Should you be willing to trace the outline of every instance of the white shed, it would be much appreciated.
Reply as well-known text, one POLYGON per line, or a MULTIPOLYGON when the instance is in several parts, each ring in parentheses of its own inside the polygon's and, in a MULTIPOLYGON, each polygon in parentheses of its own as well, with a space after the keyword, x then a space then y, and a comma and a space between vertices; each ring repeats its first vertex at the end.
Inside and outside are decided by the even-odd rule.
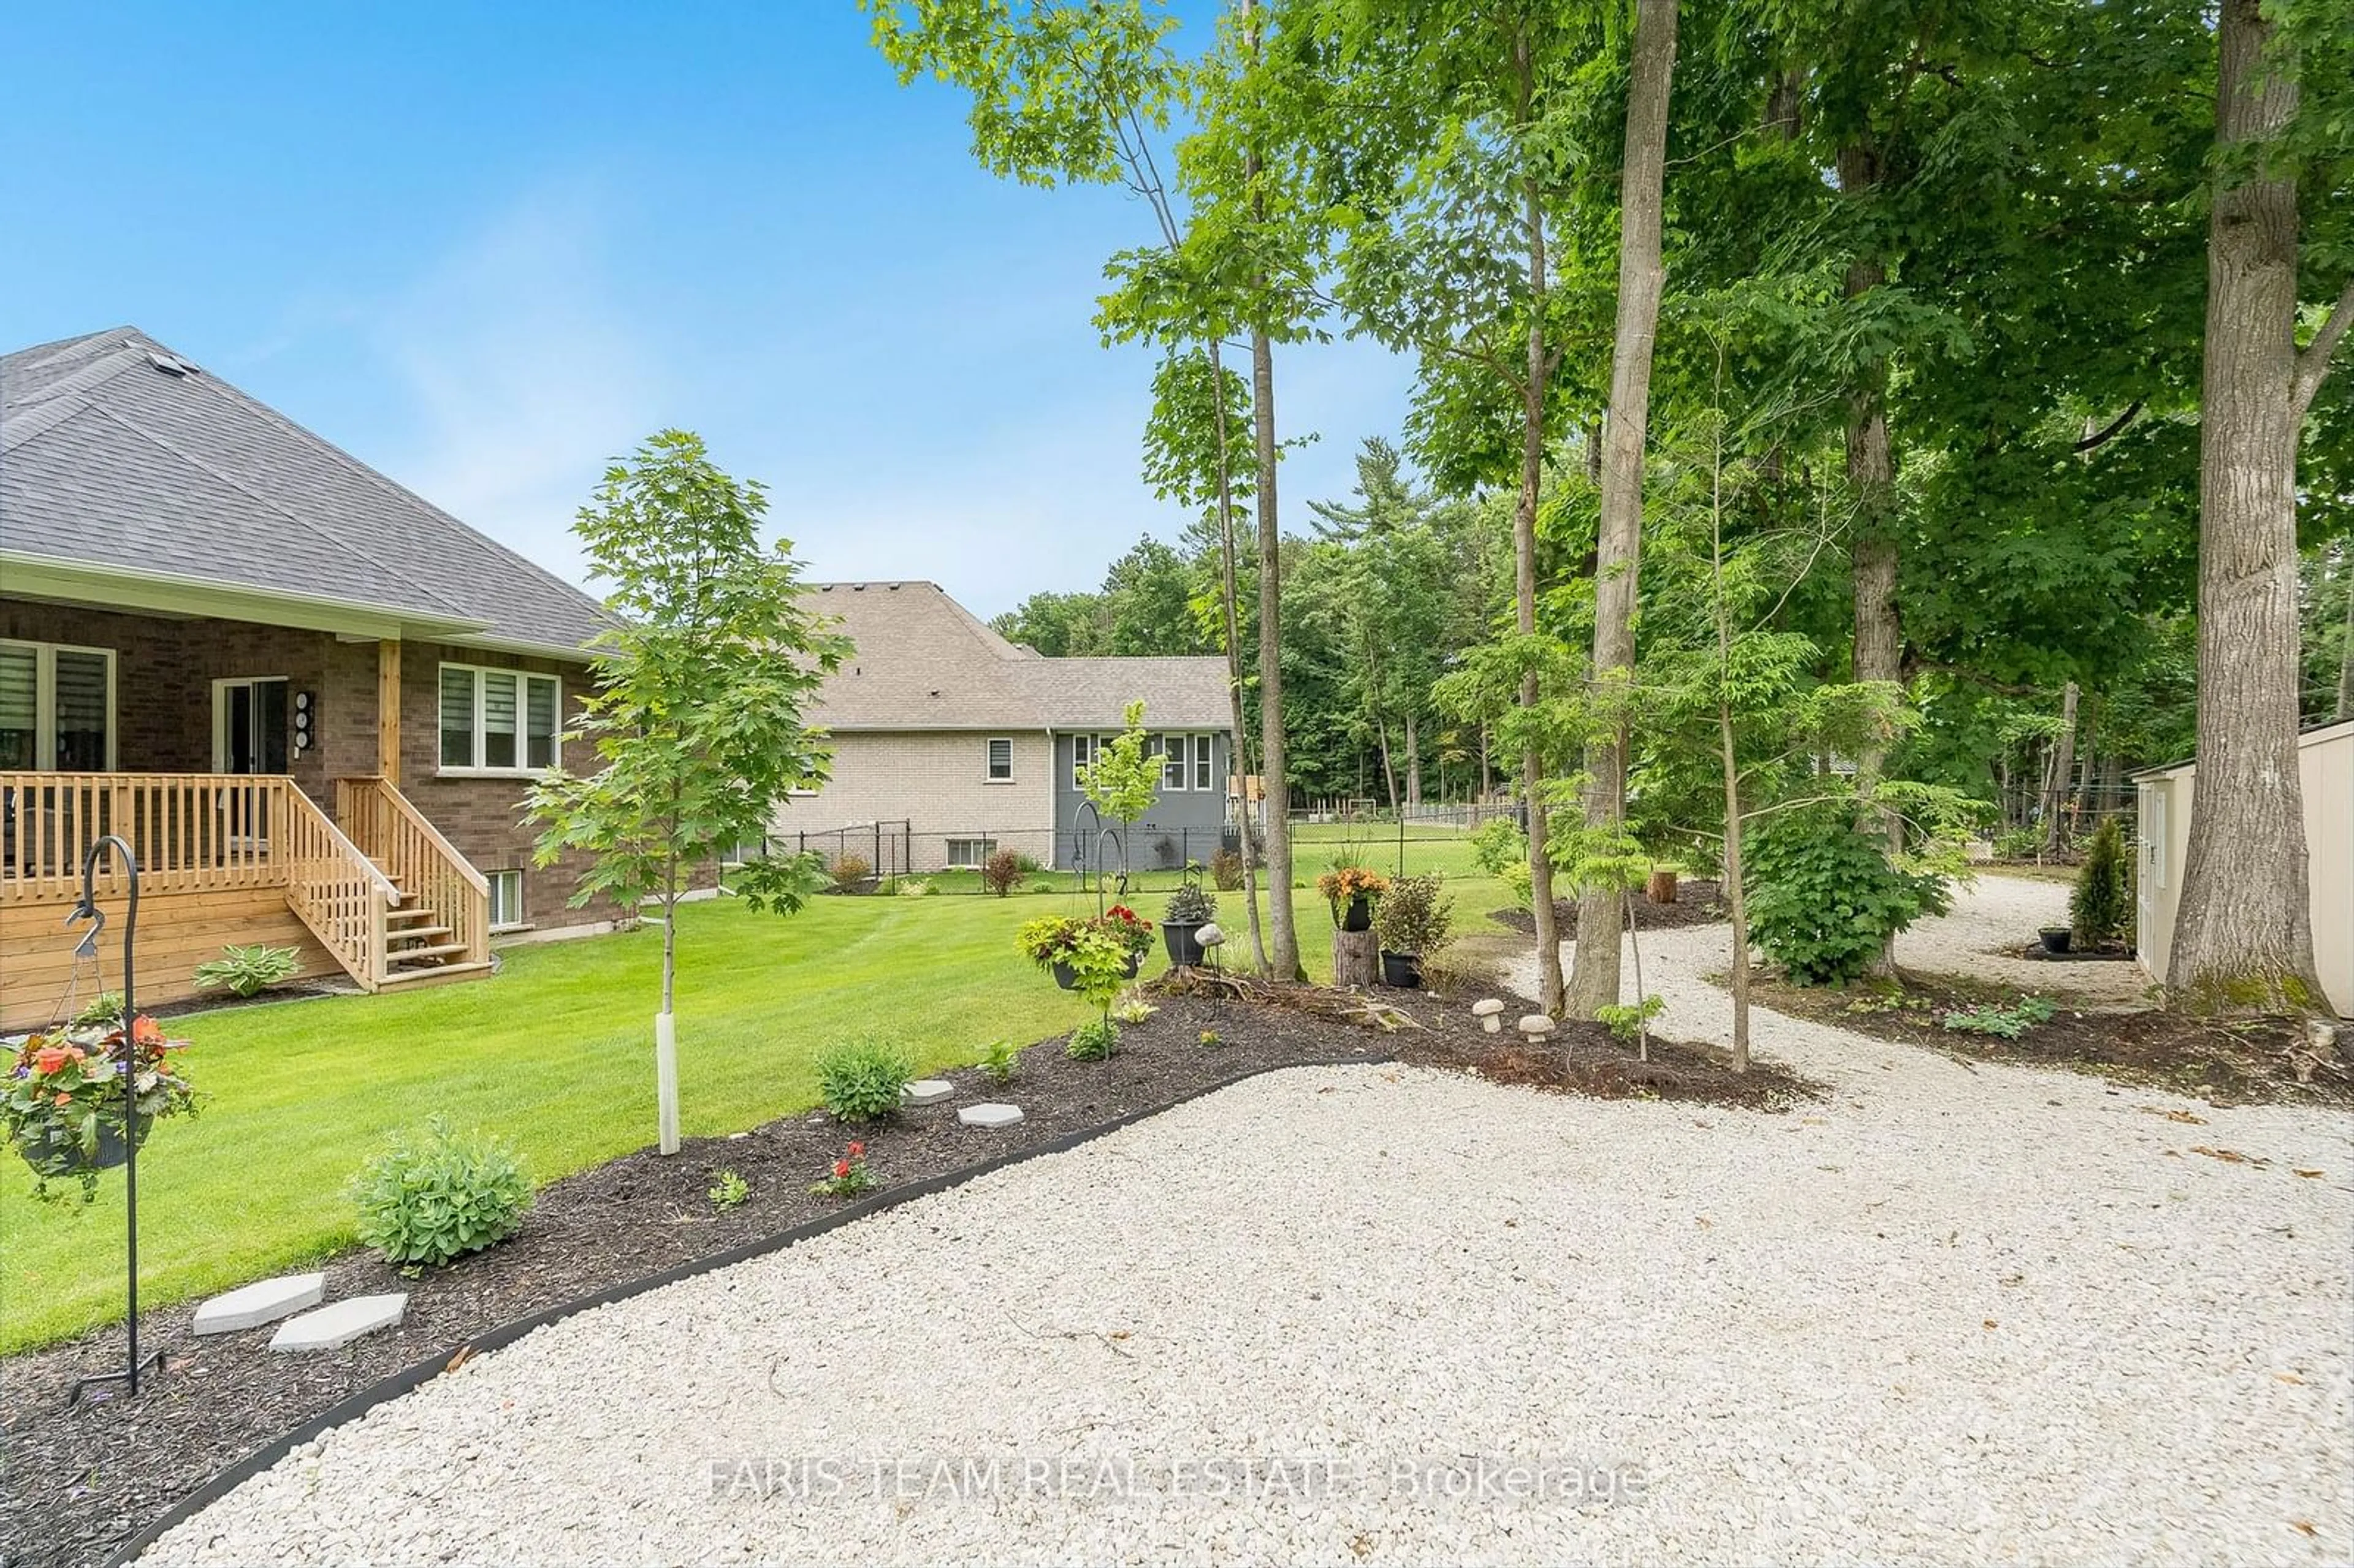
MULTIPOLYGON (((2354 719, 2327 724, 2304 731, 2298 742, 2317 977, 2332 1007, 2340 1016, 2354 1016, 2354 719)), ((2139 829, 2137 886, 2137 954, 2145 970, 2161 981, 2167 973, 2188 844, 2196 763, 2189 761, 2137 774, 2139 829)))

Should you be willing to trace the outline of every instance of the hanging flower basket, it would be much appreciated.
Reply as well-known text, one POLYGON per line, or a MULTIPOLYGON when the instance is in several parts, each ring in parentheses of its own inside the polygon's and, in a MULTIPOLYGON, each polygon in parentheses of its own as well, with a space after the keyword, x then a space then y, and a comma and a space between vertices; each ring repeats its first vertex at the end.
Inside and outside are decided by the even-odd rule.
POLYGON ((194 1088, 172 1059, 186 1042, 166 1039, 155 1020, 143 1016, 133 1020, 127 1042, 122 1029, 74 1029, 30 1037, 18 1048, 0 1086, 0 1128, 37 1176, 36 1195, 48 1197, 50 1180, 78 1180, 85 1201, 94 1196, 98 1173, 126 1162, 124 1071, 133 1072, 130 1134, 143 1147, 156 1119, 195 1111, 194 1088))

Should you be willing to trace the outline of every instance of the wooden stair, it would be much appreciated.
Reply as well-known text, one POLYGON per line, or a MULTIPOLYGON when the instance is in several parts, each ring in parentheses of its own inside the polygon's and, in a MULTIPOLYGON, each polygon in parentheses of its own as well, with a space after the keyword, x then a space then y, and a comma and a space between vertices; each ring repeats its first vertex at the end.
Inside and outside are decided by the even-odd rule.
POLYGON ((464 941, 435 941, 451 935, 455 927, 435 909, 416 900, 400 874, 379 861, 371 861, 398 893, 402 901, 386 914, 386 985, 407 984, 435 979, 453 979, 490 969, 488 962, 463 960, 470 948, 464 941))

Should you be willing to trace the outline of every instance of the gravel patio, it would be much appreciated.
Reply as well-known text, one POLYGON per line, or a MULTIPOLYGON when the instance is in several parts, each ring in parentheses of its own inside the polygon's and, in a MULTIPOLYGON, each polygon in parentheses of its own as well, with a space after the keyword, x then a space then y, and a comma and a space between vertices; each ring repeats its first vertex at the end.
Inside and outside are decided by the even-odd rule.
MULTIPOLYGON (((2354 1554, 2354 1123, 2340 1113, 2265 1107, 2222 1109, 2076 1075, 1974 1063, 1759 1013, 1756 1048, 1833 1086, 1830 1098, 1784 1115, 1546 1096, 1398 1065, 1286 1070, 749 1262, 560 1322, 326 1435, 158 1542, 145 1563, 2343 1563, 2354 1554), (1546 1497, 1451 1496, 1484 1460, 1490 1490, 1532 1485, 1546 1497)), ((1904 962, 1988 974, 1991 942, 2056 910, 2064 888, 1989 877, 1956 915, 1907 936, 1904 962)), ((1660 1028, 1684 1039, 1723 1036, 1722 927, 1647 935, 1644 979, 1670 1002, 1660 1028)))

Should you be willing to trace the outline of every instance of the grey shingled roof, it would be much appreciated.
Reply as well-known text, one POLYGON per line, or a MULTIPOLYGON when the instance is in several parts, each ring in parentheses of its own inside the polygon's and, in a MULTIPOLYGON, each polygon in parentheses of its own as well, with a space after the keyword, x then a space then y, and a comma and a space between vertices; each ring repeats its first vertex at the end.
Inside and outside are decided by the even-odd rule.
POLYGON ((822 688, 815 720, 835 730, 1117 728, 1128 702, 1143 699, 1148 725, 1157 727, 1225 729, 1229 722, 1225 664, 1222 658, 1047 658, 1006 641, 930 581, 813 584, 812 607, 837 620, 857 651, 822 688))
POLYGON ((133 327, 123 327, 0 355, 0 548, 66 562, 166 573, 231 588, 332 599, 467 630, 462 637, 558 651, 576 650, 611 622, 589 596, 489 538, 133 327), (186 367, 179 375, 157 365, 158 356, 186 367))

